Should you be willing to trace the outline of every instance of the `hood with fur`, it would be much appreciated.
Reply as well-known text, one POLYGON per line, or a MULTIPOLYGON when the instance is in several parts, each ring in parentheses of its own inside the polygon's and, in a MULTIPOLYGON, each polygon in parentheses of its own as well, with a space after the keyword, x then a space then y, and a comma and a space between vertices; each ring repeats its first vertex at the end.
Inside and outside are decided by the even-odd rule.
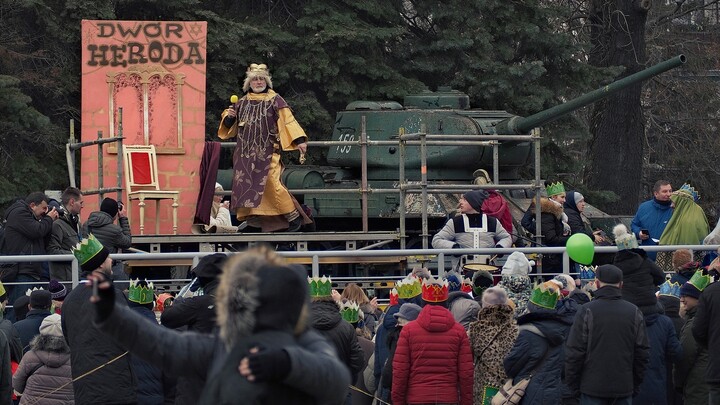
POLYGON ((302 329, 302 314, 309 301, 308 285, 306 280, 307 272, 296 266, 288 266, 270 250, 262 249, 255 251, 250 251, 234 257, 226 262, 221 276, 216 298, 217 322, 220 329, 220 337, 229 349, 239 340, 256 332, 268 330, 284 331, 290 333, 302 329))
POLYGON ((542 197, 541 200, 541 212, 545 213, 549 213, 553 214, 556 218, 560 219, 563 214, 563 206, 547 198, 542 197))
POLYGON ((30 345, 31 349, 45 365, 51 368, 57 368, 62 366, 67 362, 70 355, 70 350, 63 336, 57 336, 38 334, 31 340, 30 345))

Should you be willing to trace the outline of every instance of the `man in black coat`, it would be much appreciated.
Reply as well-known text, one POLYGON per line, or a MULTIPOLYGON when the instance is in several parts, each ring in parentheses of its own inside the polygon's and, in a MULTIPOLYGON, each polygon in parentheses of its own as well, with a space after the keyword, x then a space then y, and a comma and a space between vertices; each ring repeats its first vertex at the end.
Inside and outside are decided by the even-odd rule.
MULTIPOLYGON (((92 212, 89 216, 83 227, 84 236, 92 233, 98 240, 111 254, 122 253, 122 250, 130 248, 132 244, 132 240, 130 226, 125 206, 113 199, 108 197, 103 199, 99 211, 92 212), (117 218, 117 224, 114 222, 117 218)), ((124 271, 123 263, 120 261, 114 261, 113 266, 113 278, 116 280, 129 280, 128 276, 124 271)))
POLYGON ((39 329, 43 319, 50 315, 50 310, 52 303, 51 292, 41 289, 33 291, 30 295, 30 309, 27 314, 26 318, 14 324, 20 338, 21 344, 23 348, 23 354, 30 350, 30 342, 34 337, 40 333, 39 329))
MULTIPOLYGON (((54 220, 58 219, 59 213, 54 208, 48 211, 48 203, 49 199, 43 192, 33 192, 24 199, 17 201, 7 209, 5 215, 6 221, 3 253, 7 255, 42 255, 46 253, 45 247, 46 241, 52 230, 54 220)), ((47 269, 43 267, 43 262, 23 262, 18 264, 17 275, 3 280, 29 283, 25 285, 8 286, 9 301, 13 302, 35 283, 39 281, 49 281, 47 269)))
POLYGON ((619 268, 613 265, 601 265, 596 272, 596 290, 592 301, 580 307, 577 313, 566 344, 565 373, 566 383, 572 392, 581 393, 581 402, 596 403, 631 404, 633 394, 637 394, 643 379, 649 356, 649 345, 642 313, 635 305, 622 299, 621 289, 623 274, 619 268))
MULTIPOLYGON (((130 356, 126 354, 126 349, 101 332, 93 323, 94 311, 90 298, 93 294, 92 290, 84 285, 80 285, 71 291, 64 301, 61 322, 64 336, 71 350, 71 366, 73 379, 102 366, 102 367, 81 379, 73 381, 75 404, 137 404, 134 378, 130 365, 130 356)), ((111 277, 112 273, 112 261, 107 250, 91 235, 80 244, 80 248, 73 251, 81 267, 81 278, 86 279, 95 269, 111 277)), ((114 295, 115 305, 127 308, 129 303, 121 291, 117 290, 114 295)))
POLYGON ((709 356, 707 369, 705 375, 705 379, 709 386, 710 392, 710 398, 709 403, 714 404, 720 403, 720 282, 716 281, 704 289, 700 297, 692 330, 693 335, 698 344, 708 349, 709 356))

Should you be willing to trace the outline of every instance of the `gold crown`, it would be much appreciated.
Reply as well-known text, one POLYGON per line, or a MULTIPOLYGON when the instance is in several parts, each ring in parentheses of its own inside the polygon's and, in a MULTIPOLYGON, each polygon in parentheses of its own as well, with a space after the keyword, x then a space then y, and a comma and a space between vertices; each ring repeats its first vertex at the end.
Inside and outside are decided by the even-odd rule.
POLYGON ((258 64, 252 63, 249 67, 247 71, 249 73, 260 73, 269 74, 266 64, 258 64))

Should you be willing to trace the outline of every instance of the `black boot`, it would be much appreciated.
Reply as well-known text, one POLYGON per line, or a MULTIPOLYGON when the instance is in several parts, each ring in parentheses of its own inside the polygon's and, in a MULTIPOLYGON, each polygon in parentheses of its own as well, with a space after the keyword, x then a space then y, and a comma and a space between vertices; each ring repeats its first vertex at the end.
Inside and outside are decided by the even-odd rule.
POLYGON ((302 226, 302 217, 299 217, 289 222, 288 230, 286 231, 291 232, 295 232, 299 231, 302 226))

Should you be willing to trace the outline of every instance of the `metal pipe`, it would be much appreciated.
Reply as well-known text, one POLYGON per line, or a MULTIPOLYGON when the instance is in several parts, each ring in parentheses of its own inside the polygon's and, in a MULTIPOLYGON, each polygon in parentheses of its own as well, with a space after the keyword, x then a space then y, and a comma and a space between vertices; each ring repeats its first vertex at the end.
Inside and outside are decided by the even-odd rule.
MULTIPOLYGON (((422 234, 421 236, 422 240, 422 245, 423 249, 428 249, 428 217, 427 213, 428 197, 427 170, 427 147, 425 137, 421 135, 420 157, 421 159, 421 216, 422 234)), ((421 126, 421 131, 426 132, 426 125, 424 122, 421 126)))
POLYGON ((113 187, 109 188, 103 188, 97 189, 83 190, 83 195, 89 195, 102 194, 111 192, 115 192, 119 190, 120 189, 116 187, 113 187))
MULTIPOLYGON (((98 148, 97 156, 98 164, 98 190, 103 190, 104 184, 103 161, 103 152, 101 144, 98 148)), ((98 131, 98 140, 102 140, 102 131, 98 131)), ((104 192, 99 192, 99 199, 102 200, 104 196, 104 192)))
POLYGON ((367 167, 368 163, 367 158, 367 149, 368 147, 367 142, 366 121, 366 117, 364 114, 361 118, 361 138, 360 142, 361 150, 361 196, 362 224, 363 232, 368 232, 369 227, 368 222, 368 172, 367 167))
MULTIPOLYGON (((99 144, 103 144, 116 142, 119 139, 116 137, 112 137, 114 138, 109 138, 99 139, 83 142, 75 143, 70 145, 71 150, 75 151, 83 147, 99 144)), ((101 132, 103 131, 98 131, 101 132)))
POLYGON ((535 199, 536 203, 535 208, 536 231, 535 235, 537 245, 542 245, 541 222, 541 216, 540 197, 542 186, 541 182, 540 147, 540 132, 537 128, 532 131, 532 133, 535 139, 534 143, 535 171, 535 199))
MULTIPOLYGON (((428 141, 460 140, 494 141, 532 141, 532 135, 472 135, 450 134, 444 134, 442 135, 427 135, 428 141)), ((406 134, 405 136, 408 141, 419 139, 421 135, 420 133, 406 134)))
POLYGON ((400 205, 398 211, 399 211, 400 239, 400 245, 401 249, 405 249, 407 236, 406 231, 406 187, 401 187, 407 183, 405 171, 406 155, 406 141, 402 140, 402 137, 404 133, 404 128, 399 128, 399 177, 398 179, 401 186, 399 190, 400 194, 399 193, 400 205))
POLYGON ((117 185, 118 183, 117 199, 118 203, 123 201, 123 157, 123 109, 121 106, 118 110, 118 115, 119 119, 118 126, 118 133, 116 150, 117 162, 117 185))

